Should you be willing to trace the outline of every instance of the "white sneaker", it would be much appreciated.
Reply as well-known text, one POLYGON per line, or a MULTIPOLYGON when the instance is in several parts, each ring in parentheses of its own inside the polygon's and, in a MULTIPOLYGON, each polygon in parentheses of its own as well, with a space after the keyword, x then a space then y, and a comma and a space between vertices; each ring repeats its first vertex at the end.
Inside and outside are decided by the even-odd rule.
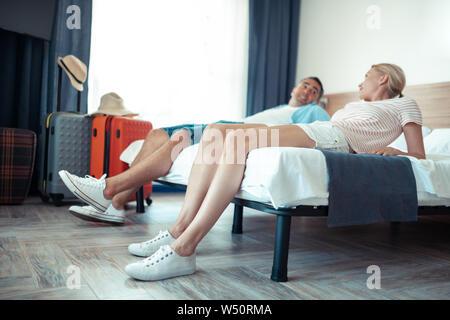
POLYGON ((100 211, 90 205, 86 206, 71 206, 68 210, 72 212, 82 216, 81 218, 86 217, 96 221, 107 222, 120 223, 124 223, 125 214, 125 210, 118 210, 114 208, 111 204, 105 212, 100 211))
POLYGON ((191 274, 196 271, 196 256, 195 252, 191 256, 185 257, 180 256, 168 245, 160 247, 152 256, 138 262, 127 265, 125 270, 128 275, 138 280, 151 281, 161 280, 174 277, 191 274))
POLYGON ((71 174, 65 170, 59 171, 59 175, 64 183, 71 192, 77 197, 81 200, 90 205, 94 207, 98 210, 103 212, 107 210, 112 201, 104 198, 103 194, 106 184, 105 180, 106 174, 104 174, 99 180, 93 177, 88 175, 84 178, 79 177, 71 174))
POLYGON ((175 240, 167 230, 165 231, 160 231, 157 236, 147 241, 139 243, 133 243, 128 246, 128 251, 132 254, 137 256, 146 257, 150 256, 158 250, 161 246, 165 245, 169 245, 175 240))

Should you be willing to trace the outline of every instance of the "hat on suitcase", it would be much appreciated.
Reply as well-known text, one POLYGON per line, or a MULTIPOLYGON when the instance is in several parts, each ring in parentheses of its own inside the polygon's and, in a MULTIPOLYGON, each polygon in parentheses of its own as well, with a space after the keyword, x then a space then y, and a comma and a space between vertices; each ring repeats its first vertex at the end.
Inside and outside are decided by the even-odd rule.
POLYGON ((73 87, 79 91, 83 91, 83 84, 86 80, 87 76, 87 68, 85 64, 73 55, 68 55, 64 57, 58 57, 58 64, 67 74, 70 80, 73 87))
POLYGON ((127 117, 137 116, 138 114, 130 111, 125 108, 123 104, 123 100, 118 94, 114 92, 110 92, 102 96, 100 104, 98 110, 92 113, 87 115, 88 116, 108 115, 123 116, 129 116, 127 117))

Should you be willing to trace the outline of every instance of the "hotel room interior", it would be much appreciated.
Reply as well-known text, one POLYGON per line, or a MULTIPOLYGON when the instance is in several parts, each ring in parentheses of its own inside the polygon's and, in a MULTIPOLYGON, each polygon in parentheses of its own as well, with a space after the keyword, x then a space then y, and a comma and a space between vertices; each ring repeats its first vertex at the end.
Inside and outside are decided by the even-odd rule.
MULTIPOLYGON (((389 300, 449 300, 450 295, 450 1, 445 0, 136 0, 1 0, 0 8, 0 300, 389 300), (113 91, 120 96, 126 109, 137 114, 134 119, 147 122, 149 129, 189 123, 206 124, 221 120, 240 121, 245 117, 288 102, 292 88, 304 78, 314 76, 321 79, 325 91, 319 105, 331 116, 348 103, 359 100, 358 85, 372 65, 384 62, 399 65, 407 75, 404 95, 417 101, 423 116, 423 137, 427 160, 410 159, 417 186, 417 215, 415 221, 391 221, 334 227, 327 224, 329 208, 328 175, 325 159, 321 151, 299 148, 262 148, 250 152, 242 185, 234 199, 196 249, 196 270, 194 274, 157 281, 136 281, 125 272, 125 266, 142 259, 129 254, 128 244, 146 241, 175 222, 183 204, 190 171, 199 145, 195 144, 183 150, 166 176, 151 182, 151 189, 141 188, 127 206, 123 225, 83 219, 69 212, 69 206, 85 204, 69 193, 60 194, 49 191, 52 180, 64 187, 56 173, 47 167, 48 137, 53 134, 48 117, 56 112, 86 115, 96 112, 104 95, 113 91), (85 68, 85 79, 76 79, 58 61, 67 56, 75 56, 85 68)), ((145 137, 140 135, 113 156, 126 169, 132 161, 126 158, 145 137)), ((72 140, 94 141, 94 130, 83 132, 65 127, 72 140)), ((401 136, 391 145, 406 152, 406 140, 401 136)), ((71 161, 80 162, 80 154, 65 154, 71 161)), ((91 157, 98 151, 92 147, 86 154, 91 157)), ((79 176, 91 175, 89 169, 79 176)))

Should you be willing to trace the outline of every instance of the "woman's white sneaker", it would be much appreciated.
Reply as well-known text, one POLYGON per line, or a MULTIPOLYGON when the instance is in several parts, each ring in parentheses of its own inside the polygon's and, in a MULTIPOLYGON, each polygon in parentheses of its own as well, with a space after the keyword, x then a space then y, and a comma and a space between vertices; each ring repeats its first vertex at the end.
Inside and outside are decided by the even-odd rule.
POLYGON ((137 256, 146 257, 150 256, 158 250, 161 246, 165 245, 169 245, 175 240, 170 233, 166 230, 167 231, 160 231, 157 236, 147 241, 139 243, 133 243, 128 246, 128 251, 132 254, 137 256))
POLYGON ((103 212, 107 210, 107 209, 112 202, 113 201, 105 199, 103 195, 103 191, 106 186, 106 173, 99 179, 93 177, 88 175, 84 178, 79 177, 69 173, 65 169, 58 172, 61 179, 70 191, 77 197, 81 200, 90 205, 94 207, 98 210, 103 212))
POLYGON ((125 270, 128 275, 136 279, 146 281, 154 281, 166 279, 174 277, 192 274, 196 271, 196 256, 195 252, 191 255, 187 257, 180 256, 168 245, 160 247, 152 256, 138 262, 127 265, 125 270))

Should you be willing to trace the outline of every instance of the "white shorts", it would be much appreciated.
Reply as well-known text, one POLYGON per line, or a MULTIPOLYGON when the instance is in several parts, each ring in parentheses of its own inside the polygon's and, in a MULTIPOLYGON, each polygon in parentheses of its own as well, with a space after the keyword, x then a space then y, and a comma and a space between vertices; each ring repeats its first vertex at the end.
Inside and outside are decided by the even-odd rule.
POLYGON ((350 153, 351 149, 348 143, 344 134, 337 128, 333 126, 331 122, 327 121, 317 121, 307 124, 299 123, 294 125, 299 126, 310 138, 316 142, 315 148, 320 148, 325 150, 343 152, 350 153))

